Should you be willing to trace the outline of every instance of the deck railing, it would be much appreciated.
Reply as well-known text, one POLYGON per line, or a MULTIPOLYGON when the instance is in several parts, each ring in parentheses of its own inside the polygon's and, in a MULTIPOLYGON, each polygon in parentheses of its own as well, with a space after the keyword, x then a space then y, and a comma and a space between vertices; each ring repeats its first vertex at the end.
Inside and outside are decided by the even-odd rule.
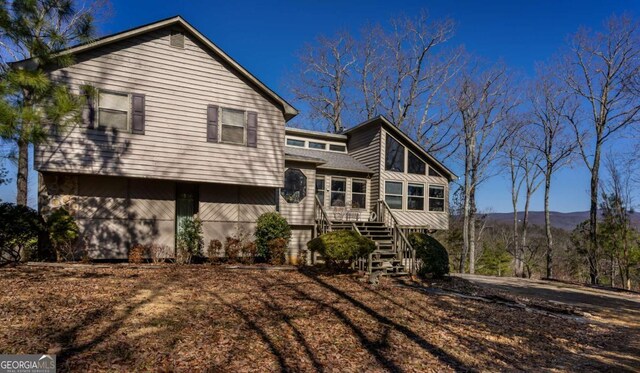
POLYGON ((417 270, 416 253, 403 231, 397 219, 388 205, 385 200, 379 200, 377 204, 377 220, 382 223, 391 228, 393 240, 393 249, 395 252, 397 257, 405 267, 408 272, 414 274, 417 270))
POLYGON ((315 196, 315 210, 316 230, 315 234, 320 235, 332 231, 332 224, 325 209, 321 202, 317 196, 315 196))

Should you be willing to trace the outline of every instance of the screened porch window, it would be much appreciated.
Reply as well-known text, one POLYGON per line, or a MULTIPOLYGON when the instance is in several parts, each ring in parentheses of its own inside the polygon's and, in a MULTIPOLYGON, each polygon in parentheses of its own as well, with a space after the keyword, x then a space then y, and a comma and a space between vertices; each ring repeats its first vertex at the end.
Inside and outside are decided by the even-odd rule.
POLYGON ((420 210, 420 211, 424 210, 424 185, 420 184, 408 184, 407 203, 407 209, 410 210, 420 210))
POLYGON ((366 180, 357 179, 352 180, 351 201, 351 207, 357 209, 364 209, 366 205, 366 180))
POLYGON ((445 199, 444 186, 439 186, 433 185, 429 187, 429 211, 442 212, 444 211, 445 203, 445 199))
POLYGON ((315 187, 316 191, 316 195, 320 202, 323 207, 325 204, 325 178, 323 177, 319 177, 321 178, 316 178, 315 187))
POLYGON ((238 144, 244 144, 245 140, 245 126, 246 128, 245 112, 241 110, 223 108, 222 113, 221 138, 222 142, 238 144))
POLYGON ((405 152, 405 147, 400 144, 400 143, 391 136, 387 134, 386 139, 385 169, 385 170, 389 171, 404 172, 405 152))
POLYGON ((388 205, 392 209, 402 209, 403 192, 402 194, 403 185, 402 182, 385 181, 385 200, 388 205))
POLYGON ((331 201, 330 205, 333 207, 345 207, 346 195, 346 178, 331 178, 331 201))
POLYGON ((130 109, 130 104, 129 95, 125 93, 121 93, 100 91, 98 95, 98 123, 100 127, 114 128, 120 130, 127 130, 128 126, 130 109))

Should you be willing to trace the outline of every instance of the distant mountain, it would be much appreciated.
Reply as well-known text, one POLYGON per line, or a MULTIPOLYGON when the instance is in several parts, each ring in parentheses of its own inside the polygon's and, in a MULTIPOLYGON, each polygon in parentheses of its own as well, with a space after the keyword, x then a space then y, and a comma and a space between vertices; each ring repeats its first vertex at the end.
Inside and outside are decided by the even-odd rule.
MULTIPOLYGON (((589 211, 574 212, 564 213, 551 211, 550 215, 552 226, 561 229, 569 231, 573 230, 577 225, 584 221, 589 219, 589 211)), ((508 224, 512 224, 513 220, 513 213, 489 213, 488 216, 489 221, 508 224)), ((531 225, 535 225, 544 226, 544 211, 531 211, 529 214, 529 221, 531 225)), ((631 219, 634 225, 640 226, 640 213, 631 214, 631 219)), ((522 220, 524 213, 519 211, 517 219, 522 220)))

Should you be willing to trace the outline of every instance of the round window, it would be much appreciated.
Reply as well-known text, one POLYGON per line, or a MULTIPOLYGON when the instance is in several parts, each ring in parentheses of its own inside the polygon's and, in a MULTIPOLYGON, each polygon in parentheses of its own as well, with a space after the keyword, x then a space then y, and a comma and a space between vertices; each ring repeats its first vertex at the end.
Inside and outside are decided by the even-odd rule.
POLYGON ((306 196, 307 178, 301 170, 297 169, 286 169, 284 176, 285 181, 284 186, 281 190, 281 194, 284 199, 289 203, 299 203, 306 196))

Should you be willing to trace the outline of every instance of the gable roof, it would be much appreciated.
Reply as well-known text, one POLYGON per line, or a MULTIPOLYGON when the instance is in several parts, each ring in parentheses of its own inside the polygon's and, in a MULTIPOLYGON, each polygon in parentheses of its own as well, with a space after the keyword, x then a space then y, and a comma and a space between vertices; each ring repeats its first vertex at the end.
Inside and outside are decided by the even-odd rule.
POLYGON ((430 154, 420 145, 412 139, 410 137, 382 115, 381 115, 361 123, 342 132, 344 135, 367 127, 375 123, 381 123, 383 127, 402 139, 402 140, 416 148, 421 154, 441 169, 446 175, 450 181, 454 180, 458 178, 450 169, 436 159, 430 154))
MULTIPOLYGON (((102 46, 123 40, 156 30, 171 26, 180 26, 188 32, 233 69, 253 84, 261 91, 277 103, 282 106, 282 110, 287 121, 294 117, 298 114, 298 110, 296 109, 257 78, 191 25, 180 16, 176 16, 99 38, 90 42, 74 46, 61 51, 58 55, 74 54, 102 47, 102 46)), ((25 60, 14 63, 17 65, 27 65, 31 60, 25 60)))

